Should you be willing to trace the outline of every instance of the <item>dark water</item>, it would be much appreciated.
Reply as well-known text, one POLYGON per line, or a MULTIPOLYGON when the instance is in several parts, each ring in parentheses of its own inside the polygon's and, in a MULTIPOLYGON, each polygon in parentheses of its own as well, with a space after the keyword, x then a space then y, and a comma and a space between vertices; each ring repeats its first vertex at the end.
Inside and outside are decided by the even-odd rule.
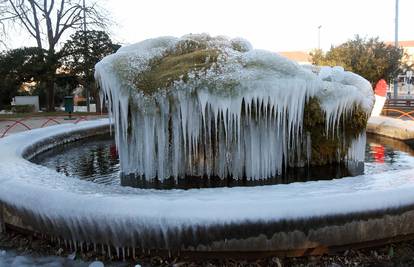
POLYGON ((120 184, 119 178, 120 170, 119 160, 113 136, 105 135, 90 138, 88 138, 68 144, 59 146, 35 156, 30 160, 33 162, 50 168, 69 176, 101 184, 120 184))
MULTIPOLYGON (((409 146, 402 142, 396 140, 380 137, 368 135, 367 141, 365 163, 353 166, 347 166, 340 164, 322 167, 304 168, 290 169, 278 177, 259 181, 237 181, 230 178, 226 179, 189 177, 178 181, 178 185, 172 180, 168 180, 162 184, 156 181, 150 184, 134 177, 122 177, 122 184, 127 185, 141 187, 170 188, 175 187, 184 188, 230 186, 243 186, 288 183, 300 181, 323 180, 363 174, 369 174, 383 172, 391 170, 408 168, 414 164, 414 150, 409 146)), ((40 154, 33 158, 32 162, 49 167, 68 176, 97 183, 111 185, 121 185, 119 160, 113 137, 106 135, 83 140, 69 144, 60 146, 40 154)))

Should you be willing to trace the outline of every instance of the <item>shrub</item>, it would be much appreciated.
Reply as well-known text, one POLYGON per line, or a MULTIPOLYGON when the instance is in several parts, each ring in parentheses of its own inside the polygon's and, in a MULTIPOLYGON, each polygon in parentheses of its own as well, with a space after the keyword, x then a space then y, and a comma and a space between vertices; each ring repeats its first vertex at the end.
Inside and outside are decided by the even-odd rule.
POLYGON ((36 111, 35 110, 35 106, 33 105, 29 105, 29 104, 27 105, 16 105, 11 107, 11 111, 15 113, 28 113, 36 111))
POLYGON ((3 105, 3 108, 2 109, 6 111, 12 111, 12 106, 10 105, 3 105))

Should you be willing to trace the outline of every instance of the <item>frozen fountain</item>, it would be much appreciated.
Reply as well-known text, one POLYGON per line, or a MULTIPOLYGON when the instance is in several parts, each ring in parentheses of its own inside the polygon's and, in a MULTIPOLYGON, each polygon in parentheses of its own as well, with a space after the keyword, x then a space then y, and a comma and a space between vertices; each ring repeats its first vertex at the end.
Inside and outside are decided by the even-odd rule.
POLYGON ((122 48, 116 53, 105 58, 96 65, 96 77, 108 105, 111 120, 84 122, 77 125, 60 125, 14 135, 0 140, 0 230, 12 226, 43 234, 55 242, 66 244, 76 250, 97 250, 123 257, 133 257, 138 253, 211 253, 235 251, 303 251, 405 236, 414 234, 411 223, 414 219, 414 176, 412 168, 395 170, 330 180, 259 186, 159 190, 106 185, 70 178, 49 168, 31 163, 26 160, 52 147, 109 131, 113 132, 119 152, 123 184, 151 186, 166 183, 178 185, 183 178, 259 181, 283 174, 285 169, 332 164, 351 164, 363 160, 365 145, 365 128, 373 103, 372 88, 366 80, 339 67, 302 67, 276 54, 253 49, 246 40, 200 35, 189 35, 181 38, 165 37, 148 40, 122 48))
POLYGON ((274 53, 253 49, 247 41, 240 39, 213 38, 207 35, 189 35, 180 39, 168 37, 147 40, 140 43, 122 48, 116 53, 105 58, 96 65, 96 77, 109 103, 111 116, 114 120, 117 145, 119 149, 123 178, 127 183, 136 180, 177 183, 185 177, 232 179, 261 180, 280 175, 285 168, 356 161, 363 160, 366 122, 373 104, 373 93, 369 82, 358 75, 344 71, 341 67, 316 69, 304 68, 274 53))

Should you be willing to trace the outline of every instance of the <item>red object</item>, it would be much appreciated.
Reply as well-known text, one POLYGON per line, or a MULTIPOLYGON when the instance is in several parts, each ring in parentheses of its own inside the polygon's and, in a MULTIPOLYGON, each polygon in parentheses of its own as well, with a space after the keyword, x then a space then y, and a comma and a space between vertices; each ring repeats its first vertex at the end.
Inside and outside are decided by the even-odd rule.
POLYGON ((380 145, 374 145, 376 146, 371 146, 371 150, 372 149, 375 162, 380 163, 384 163, 385 161, 385 150, 384 146, 380 145))
POLYGON ((114 160, 117 159, 118 155, 118 152, 116 146, 117 145, 111 145, 110 148, 110 152, 109 150, 111 158, 112 159, 114 160))
POLYGON ((375 91, 374 89, 376 95, 385 97, 386 95, 387 88, 387 84, 385 80, 383 79, 382 79, 378 81, 375 87, 375 91))

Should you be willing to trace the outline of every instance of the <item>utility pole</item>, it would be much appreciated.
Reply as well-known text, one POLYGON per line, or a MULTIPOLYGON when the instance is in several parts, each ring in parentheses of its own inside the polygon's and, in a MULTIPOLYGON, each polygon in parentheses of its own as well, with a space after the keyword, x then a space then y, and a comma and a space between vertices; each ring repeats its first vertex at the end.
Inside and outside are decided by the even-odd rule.
MULTIPOLYGON (((397 48, 399 47, 398 36, 398 29, 399 11, 399 0, 396 0, 395 3, 395 47, 397 48)), ((398 98, 398 75, 397 73, 397 77, 394 78, 394 98, 398 98)))
POLYGON ((84 68, 85 66, 84 73, 85 77, 84 84, 85 87, 84 88, 86 92, 86 96, 87 112, 90 112, 90 91, 87 85, 86 77, 87 75, 87 68, 85 62, 87 55, 88 51, 87 46, 87 41, 86 36, 87 38, 86 29, 86 9, 85 0, 83 0, 83 22, 84 40, 84 68))
POLYGON ((321 47, 320 39, 321 29, 322 25, 319 25, 318 28, 318 48, 320 51, 321 47))

